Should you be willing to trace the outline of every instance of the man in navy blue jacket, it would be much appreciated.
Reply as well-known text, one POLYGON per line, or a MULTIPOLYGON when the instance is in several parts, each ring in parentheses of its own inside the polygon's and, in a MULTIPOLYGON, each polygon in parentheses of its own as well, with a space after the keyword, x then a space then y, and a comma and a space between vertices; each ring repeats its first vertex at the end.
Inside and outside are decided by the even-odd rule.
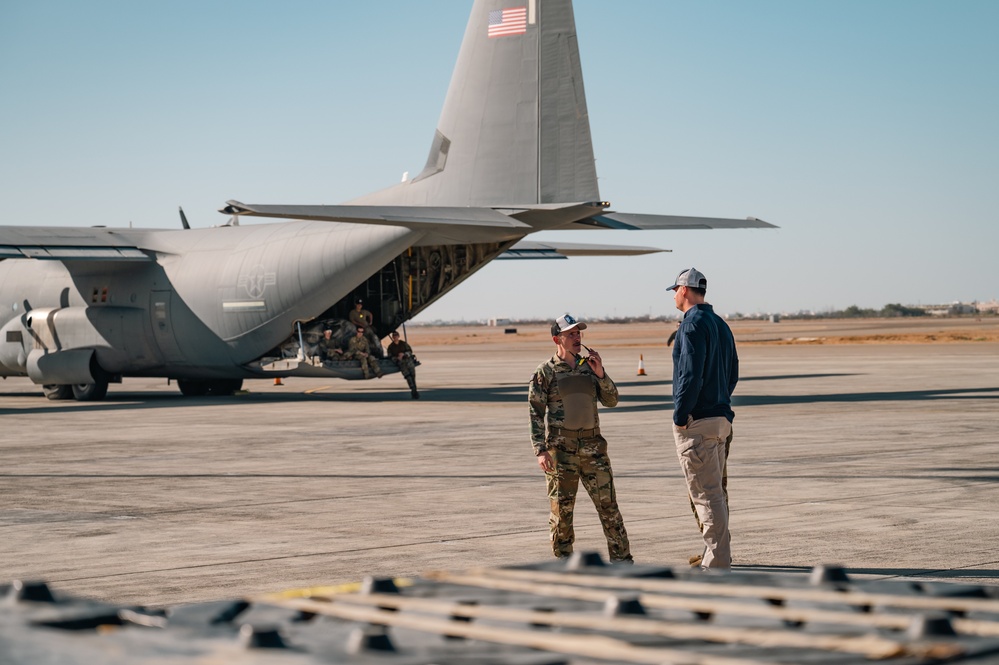
POLYGON ((728 326, 705 300, 707 281, 704 275, 693 267, 678 274, 673 287, 675 304, 684 315, 677 332, 673 353, 673 430, 678 456, 705 545, 700 564, 702 568, 729 568, 731 564, 731 549, 727 500, 725 483, 728 443, 731 437, 734 414, 731 408, 731 396, 738 380, 738 361, 733 334, 728 326))

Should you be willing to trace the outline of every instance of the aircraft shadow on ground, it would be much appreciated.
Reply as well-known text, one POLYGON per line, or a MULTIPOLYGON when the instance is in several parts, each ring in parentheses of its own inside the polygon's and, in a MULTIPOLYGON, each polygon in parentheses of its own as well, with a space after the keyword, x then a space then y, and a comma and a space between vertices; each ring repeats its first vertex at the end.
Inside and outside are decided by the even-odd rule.
MULTIPOLYGON (((940 578, 994 578, 999 579, 999 569, 960 568, 956 569, 892 568, 843 567, 847 575, 875 575, 887 578, 896 577, 911 577, 930 576, 940 578)), ((773 573, 799 573, 808 574, 812 569, 806 566, 781 566, 757 564, 733 565, 734 570, 743 571, 773 573)))
MULTIPOLYGON (((984 388, 870 392, 837 393, 831 394, 769 395, 756 395, 740 396, 736 394, 732 400, 732 407, 789 405, 833 403, 911 402, 959 399, 999 399, 999 387, 984 388)), ((640 405, 619 407, 616 412, 636 412, 666 410, 672 410, 673 404, 670 398, 657 403, 648 403, 640 405)), ((638 397, 638 401, 648 401, 638 397)))
MULTIPOLYGON (((748 376, 740 377, 739 382, 780 380, 806 379, 857 376, 857 374, 847 373, 815 373, 813 374, 766 375, 764 376, 748 376)), ((635 379, 628 381, 615 381, 619 388, 657 386, 672 386, 672 380, 659 380, 635 379)))
MULTIPOLYGON (((40 479, 98 479, 121 480, 170 479, 197 480, 204 479, 302 479, 360 480, 397 479, 410 480, 436 479, 447 480, 537 480, 537 473, 511 474, 469 474, 465 473, 435 474, 392 473, 386 474, 339 473, 288 473, 284 472, 266 473, 224 473, 170 473, 158 474, 154 473, 134 474, 108 473, 0 473, 0 478, 11 479, 35 478, 40 479)), ((312 500, 325 500, 329 497, 320 497, 312 500)), ((267 503, 286 503, 285 500, 267 503)), ((295 499, 286 502, 296 502, 302 499, 295 499)))
POLYGON ((845 402, 914 401, 927 401, 953 399, 999 399, 999 387, 987 388, 933 389, 922 390, 859 392, 806 395, 788 395, 770 396, 766 395, 738 396, 733 397, 733 406, 749 406, 779 404, 793 404, 845 402), (993 393, 987 395, 981 393, 993 393))
POLYGON ((920 476, 920 478, 927 477, 945 480, 957 480, 963 482, 984 482, 999 483, 999 468, 959 467, 947 467, 941 468, 939 467, 935 469, 937 474, 926 476, 920 476), (944 474, 955 474, 953 475, 942 475, 944 474))
MULTIPOLYGON (((230 397, 188 397, 171 393, 110 393, 105 401, 88 403, 68 402, 48 402, 35 393, 6 393, 10 397, 38 397, 38 406, 23 408, 0 408, 0 415, 19 415, 50 414, 87 409, 105 411, 118 411, 169 406, 206 407, 221 405, 244 404, 251 407, 263 403, 322 402, 411 402, 408 391, 402 388, 397 390, 315 393, 293 392, 244 393, 230 397)), ((999 387, 857 392, 848 393, 733 396, 733 407, 841 403, 898 402, 976 399, 999 400, 999 387)), ((518 403, 526 401, 527 387, 518 383, 474 387, 421 389, 421 399, 426 402, 471 403, 518 403)), ((623 390, 616 413, 642 412, 671 410, 673 406, 671 396, 629 394, 626 389, 637 386, 667 386, 669 381, 644 382, 632 381, 618 384, 623 390)), ((778 377, 748 377, 743 380, 786 380, 845 375, 787 375, 778 377)))
MULTIPOLYGON (((271 403, 389 403, 413 401, 408 390, 401 386, 398 390, 339 392, 315 392, 309 393, 291 390, 287 392, 249 392, 232 396, 200 397, 187 397, 179 393, 157 392, 109 393, 106 399, 100 402, 81 403, 71 400, 60 402, 47 401, 40 394, 31 392, 7 393, 0 397, 17 397, 36 398, 38 406, 15 408, 0 408, 0 415, 25 415, 69 413, 83 409, 109 412, 168 407, 198 408, 203 407, 243 405, 250 407, 271 403)), ((526 384, 465 388, 421 389, 421 400, 429 402, 449 402, 453 403, 472 402, 517 402, 526 401, 526 384)))

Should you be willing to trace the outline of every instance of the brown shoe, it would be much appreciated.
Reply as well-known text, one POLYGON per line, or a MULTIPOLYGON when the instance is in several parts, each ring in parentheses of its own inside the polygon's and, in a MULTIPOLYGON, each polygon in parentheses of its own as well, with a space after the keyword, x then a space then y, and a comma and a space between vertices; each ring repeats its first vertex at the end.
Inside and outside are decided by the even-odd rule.
POLYGON ((690 567, 694 568, 700 566, 702 559, 702 555, 697 555, 689 556, 688 561, 690 567))

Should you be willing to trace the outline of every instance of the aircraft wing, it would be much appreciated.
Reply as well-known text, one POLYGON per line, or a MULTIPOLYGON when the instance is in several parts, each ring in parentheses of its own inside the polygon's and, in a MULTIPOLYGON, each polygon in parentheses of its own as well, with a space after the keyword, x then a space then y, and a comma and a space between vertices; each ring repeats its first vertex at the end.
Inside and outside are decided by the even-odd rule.
POLYGON ((520 241, 496 258, 501 260, 512 259, 565 259, 571 256, 628 256, 673 251, 652 247, 604 245, 577 243, 552 243, 529 241, 520 241))
POLYGON ((741 219, 696 217, 609 212, 582 219, 562 228, 592 228, 638 230, 677 230, 755 228, 780 228, 754 217, 741 219))
POLYGON ((404 226, 409 228, 430 230, 456 226, 531 230, 529 225, 491 208, 453 207, 339 205, 254 205, 231 200, 219 211, 227 214, 288 219, 327 221, 404 226))
POLYGON ((23 258, 64 261, 74 260, 107 261, 148 261, 152 258, 140 249, 132 239, 113 230, 104 228, 54 227, 22 227, 0 226, 0 259, 23 258))
POLYGON ((760 228, 778 228, 774 225, 753 217, 742 219, 679 216, 610 212, 593 214, 594 210, 609 206, 606 202, 543 204, 520 206, 503 206, 498 208, 355 205, 256 205, 230 200, 220 213, 263 217, 375 224, 398 225, 416 229, 445 229, 449 227, 470 227, 512 229, 522 229, 529 231, 582 228, 593 229, 660 230, 760 228))

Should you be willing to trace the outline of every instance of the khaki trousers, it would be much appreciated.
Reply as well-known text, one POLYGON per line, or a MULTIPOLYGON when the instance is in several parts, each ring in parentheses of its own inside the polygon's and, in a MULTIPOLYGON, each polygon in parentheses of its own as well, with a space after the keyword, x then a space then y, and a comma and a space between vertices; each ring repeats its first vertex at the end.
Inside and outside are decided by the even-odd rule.
POLYGON ((673 430, 679 462, 685 478, 689 495, 702 528, 702 537, 705 545, 701 566, 709 568, 729 568, 731 564, 731 543, 728 510, 724 483, 726 467, 726 442, 732 430, 731 424, 725 417, 712 417, 693 421, 683 430, 673 425, 673 430))

